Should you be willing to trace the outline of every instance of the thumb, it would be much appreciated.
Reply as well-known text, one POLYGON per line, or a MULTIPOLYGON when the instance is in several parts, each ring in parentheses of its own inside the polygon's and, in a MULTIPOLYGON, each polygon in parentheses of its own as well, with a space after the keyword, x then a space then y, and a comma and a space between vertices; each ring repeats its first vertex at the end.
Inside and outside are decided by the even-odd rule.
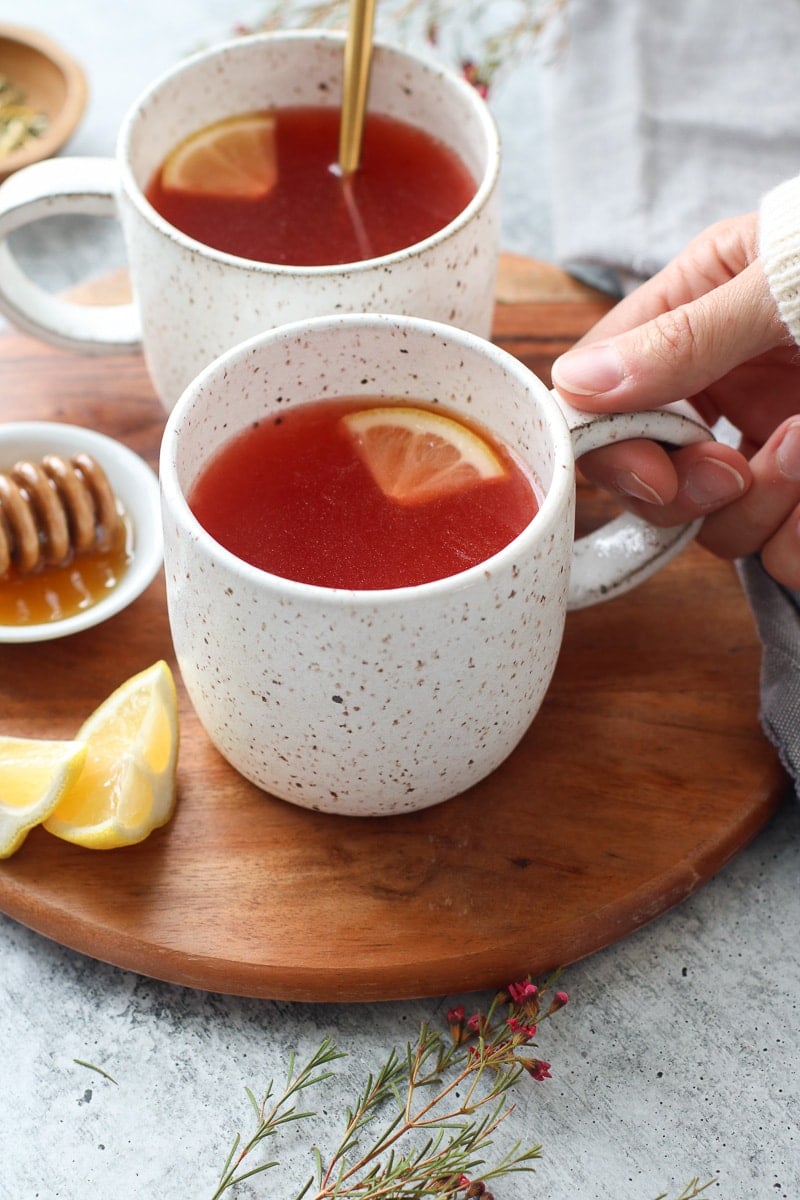
POLYGON ((557 390, 577 407, 621 411, 657 406, 695 395, 744 362, 787 340, 787 331, 781 321, 760 262, 756 261, 730 280, 693 301, 664 312, 637 327, 602 341, 585 343, 557 359, 552 368, 552 381, 557 390))

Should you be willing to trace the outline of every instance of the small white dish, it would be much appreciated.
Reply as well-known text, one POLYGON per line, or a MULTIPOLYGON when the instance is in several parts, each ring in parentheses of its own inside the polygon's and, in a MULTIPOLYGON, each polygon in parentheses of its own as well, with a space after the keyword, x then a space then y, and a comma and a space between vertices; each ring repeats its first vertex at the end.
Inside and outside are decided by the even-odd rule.
POLYGON ((32 421, 0 424, 0 471, 8 471, 17 461, 26 459, 36 462, 48 454, 70 455, 80 451, 90 454, 103 469, 113 490, 131 523, 133 548, 131 561, 116 587, 96 603, 73 615, 42 624, 20 625, 0 624, 0 643, 29 643, 56 639, 91 628, 121 611, 139 596, 154 579, 163 562, 163 549, 158 481, 155 472, 142 458, 120 442, 88 428, 54 422, 32 421))

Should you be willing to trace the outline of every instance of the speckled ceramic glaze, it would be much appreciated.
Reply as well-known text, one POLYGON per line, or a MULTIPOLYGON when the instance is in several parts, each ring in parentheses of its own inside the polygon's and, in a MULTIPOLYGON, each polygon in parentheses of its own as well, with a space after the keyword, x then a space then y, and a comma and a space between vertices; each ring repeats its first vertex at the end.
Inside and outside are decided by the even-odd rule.
POLYGON ((0 307, 18 326, 53 343, 96 353, 130 350, 141 339, 152 380, 167 409, 201 368, 227 348, 260 331, 288 321, 337 312, 374 311, 414 314, 454 324, 485 336, 490 332, 499 242, 498 196, 499 148, 496 130, 488 109, 473 88, 451 72, 390 46, 376 45, 372 64, 369 107, 423 127, 454 149, 479 183, 475 197, 456 219, 432 237, 397 253, 345 266, 293 268, 258 263, 215 251, 180 233, 161 218, 147 202, 142 191, 170 149, 189 133, 225 116, 275 105, 340 104, 344 38, 336 33, 300 32, 242 38, 187 60, 156 82, 134 105, 121 128, 116 159, 59 159, 18 172, 0 190, 0 241, 18 227, 58 212, 120 214, 137 305, 105 309, 83 308, 46 295, 22 275, 6 244, 0 254, 0 307))
POLYGON ((420 809, 459 794, 493 770, 512 751, 536 714, 554 670, 568 605, 591 603, 632 586, 668 560, 692 534, 692 528, 645 534, 631 517, 585 541, 576 580, 570 586, 574 521, 574 441, 584 449, 624 436, 643 434, 685 443, 709 435, 698 421, 668 413, 596 419, 563 410, 550 391, 517 360, 482 339, 447 326, 411 319, 376 315, 333 317, 282 327, 236 347, 206 369, 181 397, 167 424, 160 463, 169 618, 180 670, 201 722, 222 753, 245 777, 272 794, 306 807, 347 814, 383 815, 420 809), (328 395, 389 396, 440 402, 493 430, 525 463, 540 494, 540 512, 509 546, 479 566, 447 579, 401 590, 356 592, 303 585, 254 569, 219 546, 196 522, 185 499, 208 456, 255 419, 328 395))

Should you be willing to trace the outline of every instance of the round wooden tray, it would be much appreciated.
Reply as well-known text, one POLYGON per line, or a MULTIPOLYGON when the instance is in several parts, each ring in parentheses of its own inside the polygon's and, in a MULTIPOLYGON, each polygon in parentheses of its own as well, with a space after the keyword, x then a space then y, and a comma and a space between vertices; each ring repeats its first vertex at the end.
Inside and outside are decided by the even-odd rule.
MULTIPOLYGON (((784 776, 757 720, 760 647, 733 568, 693 546, 662 573, 624 598, 570 615, 558 669, 543 709, 518 750, 492 777, 457 800, 413 816, 370 820, 317 815, 266 796, 237 775, 208 743, 179 684, 182 735, 177 813, 171 823, 138 847, 110 852, 83 851, 36 829, 14 857, 0 864, 0 910, 56 941, 96 958, 166 981, 233 994, 312 1001, 367 1001, 483 989, 574 961, 626 935, 691 894, 747 842, 774 811, 785 789, 784 776)), ((71 737, 86 715, 124 679, 162 656, 174 666, 161 577, 131 608, 96 629, 60 641, 0 648, 0 732, 26 736, 71 737)), ((13 332, 0 337, 3 378, 0 419, 59 419, 99 429, 126 442, 155 465, 164 419, 138 355, 108 361, 68 355, 13 332)), ((498 292, 496 339, 544 377, 554 356, 574 340, 607 307, 604 299, 546 267, 505 256, 498 292)), ((607 506, 597 493, 581 488, 581 521, 591 523, 607 506)))

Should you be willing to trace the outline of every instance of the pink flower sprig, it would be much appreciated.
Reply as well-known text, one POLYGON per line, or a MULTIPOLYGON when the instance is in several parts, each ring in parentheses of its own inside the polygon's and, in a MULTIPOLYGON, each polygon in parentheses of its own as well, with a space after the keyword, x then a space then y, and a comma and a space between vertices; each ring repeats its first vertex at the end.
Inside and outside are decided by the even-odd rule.
MULTIPOLYGON (((464 0, 385 0, 376 13, 376 33, 411 45, 422 39, 441 57, 450 61, 483 97, 487 96, 496 79, 526 59, 533 51, 544 32, 565 4, 567 0, 519 0, 498 14, 498 6, 491 3, 471 3, 465 12, 464 0)), ((287 28, 344 28, 348 19, 348 0, 264 0, 261 18, 254 22, 239 22, 233 27, 236 35, 287 28)))
POLYGON ((485 76, 478 64, 471 60, 467 59, 460 63, 461 72, 464 78, 484 99, 488 97, 491 80, 485 76))
MULTIPOLYGON (((467 1050, 466 1065, 459 1076, 463 1082, 472 1072, 476 1080, 488 1069, 505 1075, 505 1087, 525 1073, 534 1081, 541 1082, 551 1078, 551 1063, 531 1053, 535 1047, 539 1024, 563 1008, 569 1002, 566 991, 557 991, 547 1000, 552 981, 540 987, 529 978, 510 983, 496 994, 486 1012, 477 1011, 468 1016, 464 1004, 457 1004, 448 1010, 446 1016, 451 1042, 450 1055, 454 1057, 460 1051, 467 1050)), ((462 1175, 453 1189, 452 1179, 449 1184, 451 1197, 457 1195, 459 1200, 494 1200, 483 1179, 462 1175)))
MULTIPOLYGON (((529 978, 510 984, 496 995, 487 1013, 476 1012, 467 1018, 465 1007, 460 1003, 447 1011, 447 1021, 451 1039, 456 1046, 478 1039, 494 1049, 513 1050, 534 1045, 539 1022, 550 1017, 569 1003, 566 991, 557 991, 544 1009, 542 1001, 543 992, 529 978)), ((540 1069, 533 1077, 538 1078, 549 1077, 549 1064, 543 1064, 548 1070, 540 1069)), ((517 1057, 518 1063, 528 1069, 527 1063, 517 1057)))
POLYGON ((507 989, 509 998, 513 1004, 521 1006, 530 1003, 538 1002, 538 988, 529 978, 521 982, 509 984, 507 989))

